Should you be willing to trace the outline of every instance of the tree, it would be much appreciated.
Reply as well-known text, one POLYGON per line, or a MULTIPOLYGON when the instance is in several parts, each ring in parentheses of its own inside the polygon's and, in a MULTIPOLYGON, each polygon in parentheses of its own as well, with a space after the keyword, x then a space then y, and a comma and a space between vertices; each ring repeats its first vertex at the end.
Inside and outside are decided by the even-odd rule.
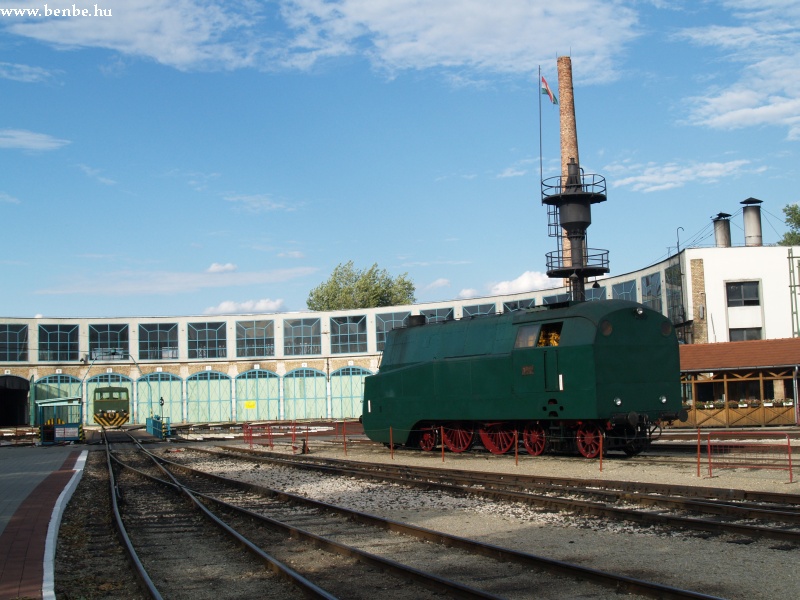
POLYGON ((379 269, 377 263, 372 265, 369 269, 355 269, 352 260, 342 264, 338 264, 329 278, 309 292, 306 304, 310 310, 346 310, 354 308, 373 308, 377 306, 396 306, 404 304, 411 304, 416 300, 414 296, 415 286, 406 273, 393 278, 386 269, 379 269))
POLYGON ((312 289, 307 300, 307 306, 310 310, 321 311, 378 307, 410 304, 415 301, 415 286, 405 273, 393 279, 385 269, 379 269, 376 263, 366 270, 355 268, 352 260, 336 267, 327 281, 312 289))
POLYGON ((786 217, 785 222, 789 229, 778 243, 780 246, 789 246, 800 245, 800 206, 796 203, 788 205, 783 208, 783 211, 786 217))

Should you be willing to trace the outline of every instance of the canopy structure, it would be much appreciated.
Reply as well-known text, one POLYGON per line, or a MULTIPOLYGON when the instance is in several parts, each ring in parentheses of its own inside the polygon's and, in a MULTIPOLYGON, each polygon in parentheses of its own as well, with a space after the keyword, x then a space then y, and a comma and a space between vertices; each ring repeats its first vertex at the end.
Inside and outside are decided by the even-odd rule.
POLYGON ((70 397, 68 398, 59 398, 36 401, 36 405, 40 427, 40 440, 42 444, 53 444, 69 442, 80 442, 85 440, 82 422, 82 413, 83 405, 81 397, 70 397))

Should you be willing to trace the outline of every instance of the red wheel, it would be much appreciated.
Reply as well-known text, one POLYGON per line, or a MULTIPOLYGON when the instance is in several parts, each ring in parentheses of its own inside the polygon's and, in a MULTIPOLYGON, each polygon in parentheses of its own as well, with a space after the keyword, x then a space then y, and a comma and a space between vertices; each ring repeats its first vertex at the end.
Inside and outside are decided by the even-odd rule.
POLYGON ((538 456, 544 452, 546 445, 546 438, 544 428, 540 425, 536 423, 527 423, 524 428, 522 437, 524 446, 529 454, 533 456, 538 456))
POLYGON ((576 441, 578 450, 585 458, 594 458, 598 456, 600 452, 601 444, 603 433, 597 425, 591 424, 583 424, 579 426, 576 436, 576 441))
POLYGON ((432 451, 438 444, 438 440, 437 429, 433 428, 424 428, 421 432, 419 442, 420 448, 425 451, 432 451))
POLYGON ((474 430, 472 427, 460 422, 455 422, 443 428, 443 440, 448 449, 455 453, 460 453, 470 449, 474 441, 474 430))
POLYGON ((480 439, 486 449, 492 453, 500 455, 506 453, 513 448, 515 437, 514 432, 509 425, 502 423, 487 424, 479 430, 480 439))

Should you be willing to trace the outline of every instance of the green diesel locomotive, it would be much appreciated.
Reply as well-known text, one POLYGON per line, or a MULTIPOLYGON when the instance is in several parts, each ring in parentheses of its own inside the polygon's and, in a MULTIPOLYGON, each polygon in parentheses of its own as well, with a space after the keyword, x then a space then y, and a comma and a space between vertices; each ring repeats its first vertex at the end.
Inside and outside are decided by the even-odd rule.
POLYGON ((94 405, 93 418, 94 422, 106 427, 120 427, 129 421, 130 409, 129 392, 127 388, 123 387, 108 386, 95 389, 93 395, 93 407, 94 405))
POLYGON ((662 422, 687 419, 681 404, 678 340, 671 322, 660 313, 637 303, 620 300, 604 300, 538 308, 492 316, 424 324, 424 318, 412 316, 408 326, 388 333, 379 372, 365 379, 362 418, 365 433, 371 440, 432 450, 442 442, 451 452, 464 452, 478 440, 493 454, 510 452, 517 440, 531 456, 547 451, 577 452, 589 458, 597 456, 602 448, 636 455, 645 449, 662 422))

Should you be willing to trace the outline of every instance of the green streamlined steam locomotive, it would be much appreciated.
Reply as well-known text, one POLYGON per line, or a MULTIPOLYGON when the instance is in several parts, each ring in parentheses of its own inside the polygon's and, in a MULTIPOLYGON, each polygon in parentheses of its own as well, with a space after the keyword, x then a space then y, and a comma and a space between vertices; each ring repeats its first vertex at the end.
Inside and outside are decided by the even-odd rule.
POLYGON ((602 450, 621 450, 632 456, 645 450, 662 422, 687 419, 681 400, 678 341, 672 323, 660 313, 632 301, 602 300, 531 309, 498 315, 426 324, 423 317, 410 316, 409 326, 389 332, 379 372, 365 379, 362 418, 366 436, 375 441, 432 450, 442 443, 452 452, 466 451, 478 440, 493 454, 510 452, 518 442, 533 456, 547 451, 576 452, 592 459, 602 450))

